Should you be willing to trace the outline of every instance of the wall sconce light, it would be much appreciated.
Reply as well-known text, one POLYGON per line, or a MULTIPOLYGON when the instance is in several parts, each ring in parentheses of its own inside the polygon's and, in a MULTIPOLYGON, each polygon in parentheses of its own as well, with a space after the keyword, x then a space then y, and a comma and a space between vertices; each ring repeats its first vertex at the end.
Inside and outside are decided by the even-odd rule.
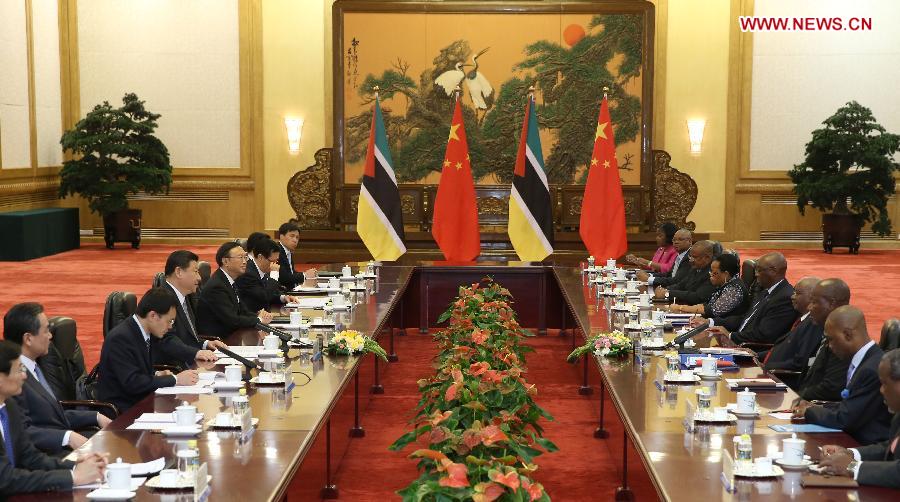
POLYGON ((300 150, 301 137, 304 120, 301 118, 285 118, 284 121, 287 132, 288 142, 288 150, 290 154, 297 154, 300 150))
POLYGON ((690 144, 690 153, 695 154, 701 153, 701 146, 703 138, 706 121, 705 119, 689 119, 687 122, 690 144))

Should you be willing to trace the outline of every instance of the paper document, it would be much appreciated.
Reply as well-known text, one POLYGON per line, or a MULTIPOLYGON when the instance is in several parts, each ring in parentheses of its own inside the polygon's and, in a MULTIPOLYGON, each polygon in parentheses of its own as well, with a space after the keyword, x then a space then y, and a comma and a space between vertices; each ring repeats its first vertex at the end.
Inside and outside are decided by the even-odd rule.
POLYGON ((793 417, 791 412, 770 412, 769 415, 770 416, 776 419, 783 420, 789 420, 793 417))
MULTIPOLYGON (((168 423, 175 423, 175 418, 172 413, 144 413, 136 419, 135 418, 135 422, 145 422, 168 423)), ((197 422, 201 421, 203 417, 203 413, 196 413, 197 422)))
MULTIPOLYGON (((147 478, 145 477, 131 477, 131 486, 130 491, 135 491, 146 482, 147 478)), ((99 488, 107 489, 109 488, 107 484, 103 483, 95 483, 91 484, 74 486, 73 489, 101 489, 99 488)))
POLYGON ((166 467, 166 461, 164 457, 159 458, 150 462, 140 463, 135 463, 131 464, 131 472, 132 476, 145 476, 150 474, 154 474, 162 470, 166 467))
POLYGON ((305 298, 300 298, 300 302, 293 302, 286 304, 287 308, 316 309, 322 309, 328 303, 329 299, 328 297, 313 297, 309 298, 303 297, 305 298))
POLYGON ((841 429, 834 429, 814 424, 792 424, 788 425, 774 424, 768 427, 777 432, 790 433, 818 433, 841 432, 841 429))
POLYGON ((201 381, 200 384, 192 386, 177 386, 160 388, 156 390, 156 394, 161 395, 192 394, 203 394, 212 393, 213 389, 207 386, 199 385, 203 383, 201 381))

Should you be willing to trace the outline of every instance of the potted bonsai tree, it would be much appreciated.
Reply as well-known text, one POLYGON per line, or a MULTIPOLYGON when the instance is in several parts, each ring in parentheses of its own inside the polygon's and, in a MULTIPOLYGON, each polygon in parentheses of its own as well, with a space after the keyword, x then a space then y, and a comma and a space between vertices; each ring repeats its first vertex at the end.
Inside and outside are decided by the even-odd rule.
POLYGON ((895 191, 894 171, 900 167, 891 157, 900 149, 900 136, 886 132, 876 121, 871 110, 852 100, 823 122, 825 127, 812 131, 812 139, 806 146, 806 157, 803 163, 794 166, 789 175, 794 183, 799 211, 802 215, 807 205, 828 213, 822 214, 823 242, 824 251, 830 253, 835 246, 848 246, 853 254, 858 253, 862 225, 869 222, 874 233, 883 236, 891 234, 891 223, 887 210, 887 200, 895 191))
POLYGON ((59 198, 77 194, 87 199, 91 212, 99 213, 103 218, 105 243, 108 248, 113 248, 115 242, 131 242, 133 248, 138 248, 140 243, 141 209, 129 209, 126 196, 141 191, 151 194, 167 192, 172 180, 172 169, 167 148, 154 134, 160 115, 146 111, 143 102, 132 92, 123 97, 123 106, 115 108, 105 101, 95 107, 70 130, 65 132, 61 139, 62 149, 73 152, 72 158, 64 162, 60 175, 59 198))

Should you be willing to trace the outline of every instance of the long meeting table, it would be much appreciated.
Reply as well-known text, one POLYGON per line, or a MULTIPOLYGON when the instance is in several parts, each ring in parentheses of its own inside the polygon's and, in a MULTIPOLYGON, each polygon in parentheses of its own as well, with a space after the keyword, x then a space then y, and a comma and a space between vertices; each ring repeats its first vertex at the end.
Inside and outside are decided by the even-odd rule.
MULTIPOLYGON (((297 385, 291 393, 277 387, 246 385, 251 408, 259 423, 251 435, 243 437, 237 432, 205 429, 197 438, 201 461, 209 465, 212 499, 279 500, 310 500, 340 497, 333 476, 351 441, 365 437, 366 431, 365 408, 383 389, 379 379, 385 364, 372 356, 312 359, 307 351, 292 349, 287 354, 288 367, 297 385)), ((583 377, 571 390, 598 401, 599 416, 597 433, 584 439, 602 448, 609 439, 605 426, 614 412, 623 424, 621 476, 623 485, 616 498, 630 497, 626 442, 632 444, 660 500, 822 500, 838 498, 852 500, 895 500, 898 492, 865 487, 850 491, 803 489, 795 472, 773 480, 736 482, 737 493, 727 492, 719 479, 722 452, 738 429, 751 433, 756 456, 779 449, 783 436, 767 427, 776 421, 765 414, 769 411, 787 408, 795 396, 791 391, 758 395, 762 418, 724 427, 701 427, 689 433, 683 424, 685 401, 692 398, 695 386, 658 386, 657 355, 609 359, 586 357, 580 364, 583 377), (601 380, 597 394, 591 381, 601 380)), ((483 263, 459 265, 411 262, 381 266, 374 294, 361 295, 352 311, 334 314, 339 328, 354 329, 375 337, 390 355, 391 363, 403 359, 395 350, 395 337, 404 336, 404 328, 417 327, 423 333, 436 326, 437 318, 460 287, 489 275, 512 292, 521 324, 547 336, 547 329, 558 329, 561 336, 569 337, 573 347, 582 343, 586 335, 608 329, 606 314, 578 268, 526 263, 483 263)), ((168 438, 157 432, 126 429, 143 412, 170 412, 184 400, 198 407, 205 421, 230 408, 231 392, 194 395, 150 395, 93 436, 83 449, 104 452, 128 462, 144 462, 162 457, 174 465, 176 451, 184 446, 184 439, 168 438)), ((856 443, 844 433, 803 435, 810 455, 817 445, 831 443, 852 446, 856 443)), ((72 492, 44 493, 16 497, 11 500, 85 500, 87 489, 77 489, 72 492)), ((141 486, 135 500, 188 500, 191 493, 156 491, 141 486)), ((717 407, 735 400, 734 393, 722 381, 709 384, 717 407)), ((225 341, 230 345, 259 345, 259 336, 253 329, 235 332, 225 341)), ((734 375, 749 377, 761 373, 758 367, 745 367, 734 375)), ((324 315, 319 311, 303 311, 306 318, 324 315)), ((339 272, 341 264, 323 268, 339 272)), ((223 369, 204 364, 200 370, 223 369)))

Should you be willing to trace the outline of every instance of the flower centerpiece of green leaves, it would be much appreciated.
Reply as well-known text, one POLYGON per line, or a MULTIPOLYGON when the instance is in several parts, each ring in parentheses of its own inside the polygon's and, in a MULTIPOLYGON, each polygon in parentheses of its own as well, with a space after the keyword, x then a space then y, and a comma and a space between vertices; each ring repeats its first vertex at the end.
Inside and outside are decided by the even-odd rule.
POLYGON ((457 298, 440 318, 440 322, 449 321, 448 327, 434 335, 439 348, 435 374, 418 382, 422 396, 412 422, 413 430, 400 437, 389 449, 398 451, 411 443, 427 443, 427 447, 416 450, 409 456, 418 460, 421 476, 399 492, 404 501, 434 500, 514 501, 550 501, 543 487, 530 477, 537 467, 533 459, 544 452, 556 451, 556 446, 543 436, 540 419, 553 419, 533 401, 538 389, 525 380, 525 353, 532 350, 520 343, 529 334, 517 323, 510 292, 489 278, 468 287, 461 287, 457 298))

